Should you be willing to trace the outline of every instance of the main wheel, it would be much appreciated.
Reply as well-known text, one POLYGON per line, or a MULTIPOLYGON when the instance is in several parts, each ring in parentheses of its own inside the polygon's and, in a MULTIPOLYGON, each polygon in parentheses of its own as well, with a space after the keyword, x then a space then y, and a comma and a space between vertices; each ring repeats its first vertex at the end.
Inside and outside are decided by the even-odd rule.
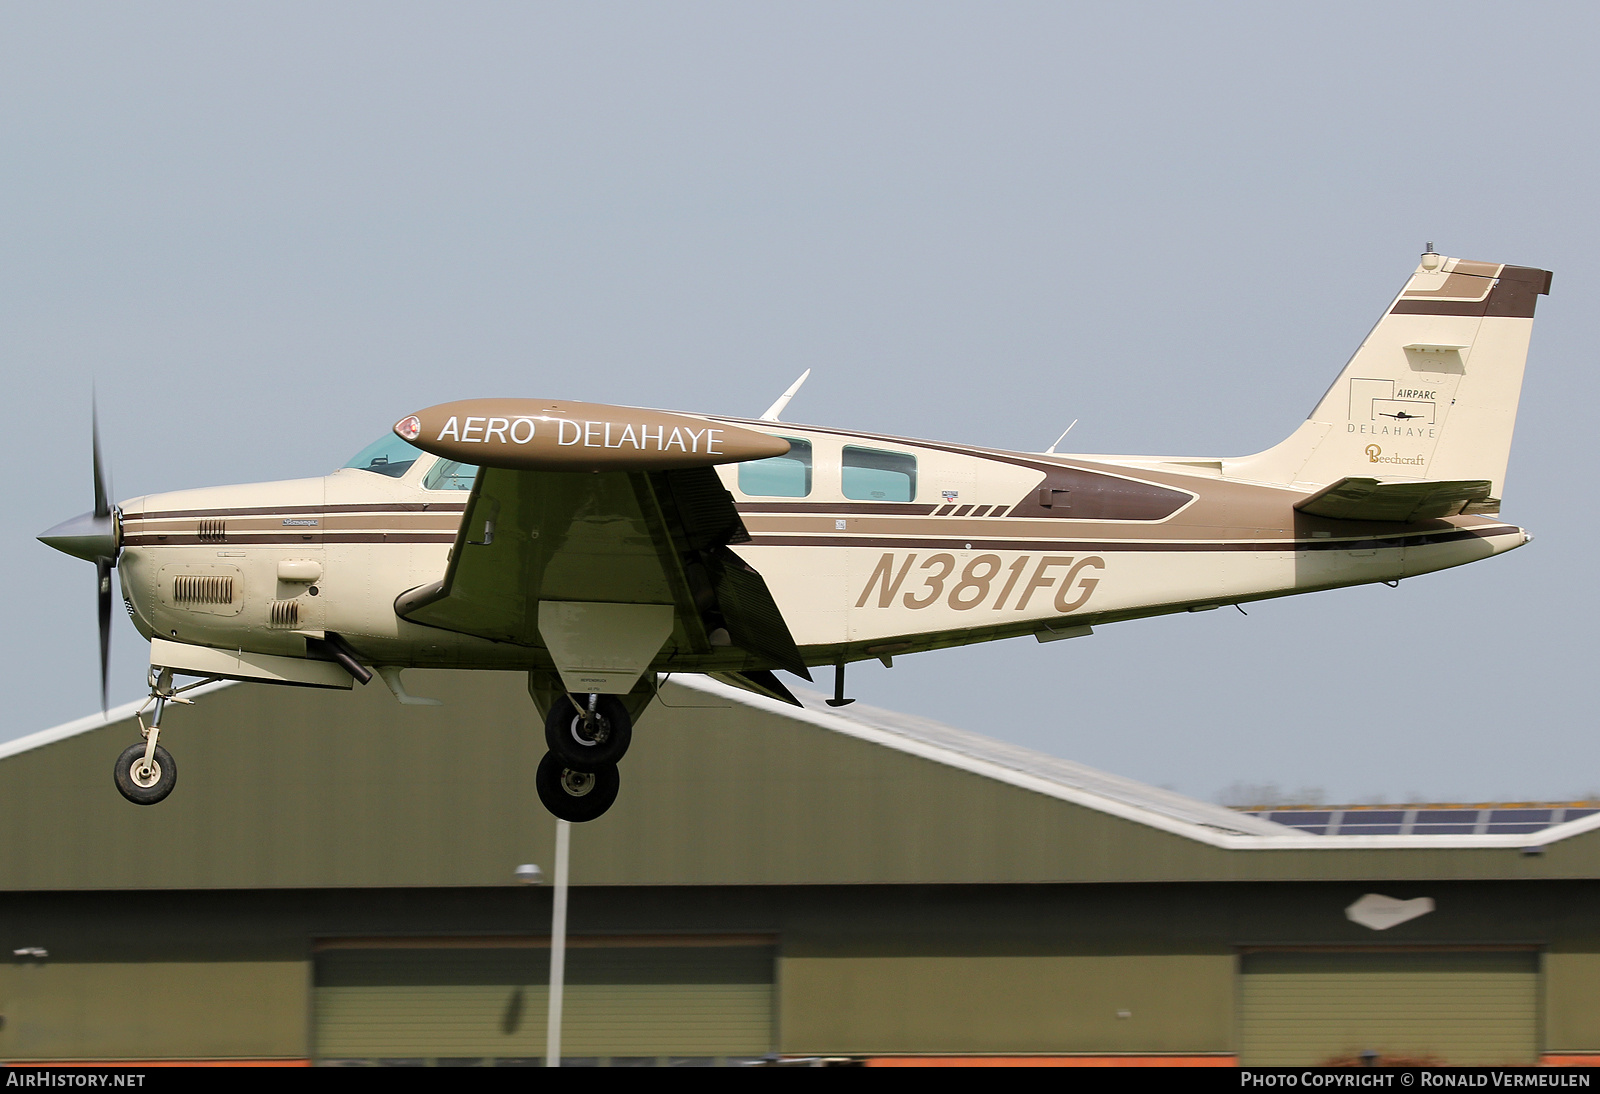
MULTIPOLYGON (((623 758, 631 741, 631 720, 621 701, 613 695, 599 695, 594 714, 586 719, 568 695, 562 695, 552 706, 545 728, 547 748, 575 769, 595 771, 606 765, 615 765, 623 758)), ((577 698, 584 702, 588 697, 581 695, 577 698)))
POLYGON ((540 762, 536 776, 536 789, 542 803, 548 811, 559 819, 579 823, 595 819, 604 814, 614 802, 619 791, 620 779, 616 765, 604 765, 593 771, 571 769, 555 753, 547 753, 540 762))
POLYGON ((148 769, 145 764, 146 745, 140 742, 124 750, 117 759, 114 773, 117 790, 130 802, 142 805, 151 805, 164 800, 174 789, 177 773, 176 765, 171 755, 164 747, 157 744, 148 769))

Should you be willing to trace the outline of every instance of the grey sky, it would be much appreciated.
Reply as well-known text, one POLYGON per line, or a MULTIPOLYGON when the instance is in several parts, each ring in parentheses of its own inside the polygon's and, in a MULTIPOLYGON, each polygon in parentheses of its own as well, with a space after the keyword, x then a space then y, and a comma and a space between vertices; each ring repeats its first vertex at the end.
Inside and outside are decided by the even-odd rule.
MULTIPOLYGON (((788 419, 1038 451, 1076 417, 1072 451, 1231 455, 1267 447, 1303 418, 1432 239, 1446 253, 1554 269, 1554 295, 1541 302, 1504 511, 1538 540, 1508 557, 1413 581, 1106 628, 1087 640, 968 647, 852 670, 851 691, 865 698, 1209 798, 1234 781, 1322 787, 1328 797, 1561 798, 1598 788, 1592 707, 1595 504, 1589 499, 1595 391, 1597 17, 1588 6, 1422 5, 708 4, 0 4, 0 364, 7 378, 11 505, 0 546, 8 583, 9 737, 83 714, 97 703, 92 569, 33 542, 40 529, 89 508, 88 409, 94 382, 117 494, 325 473, 417 406, 480 395, 555 396, 713 412, 757 414, 805 367, 816 370, 788 419)), ((117 621, 112 701, 140 694, 146 652, 126 620, 117 621)))

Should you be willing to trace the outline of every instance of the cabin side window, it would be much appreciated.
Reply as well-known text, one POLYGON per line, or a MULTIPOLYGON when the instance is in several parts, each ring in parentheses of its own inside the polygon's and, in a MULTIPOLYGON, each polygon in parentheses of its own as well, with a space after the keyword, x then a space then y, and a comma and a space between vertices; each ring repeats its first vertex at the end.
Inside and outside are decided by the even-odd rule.
POLYGON ((424 476, 423 487, 429 490, 444 490, 467 491, 473 487, 478 470, 478 466, 440 458, 424 476))
POLYGON ((782 456, 744 462, 738 465, 738 485, 741 492, 748 496, 775 497, 806 497, 811 493, 813 474, 813 449, 811 441, 785 436, 790 445, 790 451, 782 456))
POLYGON ((847 499, 873 501, 908 502, 914 500, 916 492, 916 459, 909 454, 845 445, 842 455, 842 491, 847 499))

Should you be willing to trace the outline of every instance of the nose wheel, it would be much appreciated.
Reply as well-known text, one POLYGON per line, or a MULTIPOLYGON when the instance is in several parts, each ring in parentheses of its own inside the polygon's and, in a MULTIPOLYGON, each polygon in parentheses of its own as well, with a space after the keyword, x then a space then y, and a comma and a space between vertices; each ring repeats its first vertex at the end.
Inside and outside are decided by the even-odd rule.
POLYGON ((147 744, 142 743, 129 746, 117 759, 115 770, 115 784, 124 798, 135 804, 150 805, 164 800, 175 786, 177 774, 176 764, 168 750, 158 745, 153 750, 153 754, 147 759, 147 744))
POLYGON ((616 800, 620 785, 620 777, 615 764, 601 764, 590 770, 580 770, 568 766, 566 761, 551 752, 543 757, 537 770, 535 784, 540 800, 547 810, 559 819, 575 823, 590 821, 604 814, 616 800))

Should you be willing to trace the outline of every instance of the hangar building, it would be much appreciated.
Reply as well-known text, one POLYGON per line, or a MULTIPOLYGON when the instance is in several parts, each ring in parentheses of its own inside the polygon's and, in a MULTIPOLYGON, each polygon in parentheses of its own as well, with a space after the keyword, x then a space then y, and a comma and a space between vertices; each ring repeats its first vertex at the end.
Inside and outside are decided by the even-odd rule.
MULTIPOLYGON (((697 677, 668 682, 622 766, 622 797, 604 818, 574 827, 563 1057, 609 1065, 846 1056, 874 1063, 965 1062, 1309 1064, 1367 1051, 1461 1063, 1600 1062, 1600 813, 1501 824, 1493 815, 1437 833, 1418 815, 1371 835, 1303 816, 1295 826, 1222 808, 938 724, 863 706, 798 710, 697 677), (1374 930, 1346 914, 1368 895, 1412 917, 1374 930)), ((527 1063, 543 1056, 551 891, 512 880, 518 863, 551 863, 555 826, 532 792, 543 740, 520 675, 416 672, 411 686, 444 706, 400 706, 378 685, 352 694, 219 683, 168 714, 161 736, 182 769, 175 793, 154 808, 127 804, 111 785, 112 760, 137 737, 130 706, 0 745, 0 945, 0 1059, 11 1061, 157 1061, 527 1063)))

